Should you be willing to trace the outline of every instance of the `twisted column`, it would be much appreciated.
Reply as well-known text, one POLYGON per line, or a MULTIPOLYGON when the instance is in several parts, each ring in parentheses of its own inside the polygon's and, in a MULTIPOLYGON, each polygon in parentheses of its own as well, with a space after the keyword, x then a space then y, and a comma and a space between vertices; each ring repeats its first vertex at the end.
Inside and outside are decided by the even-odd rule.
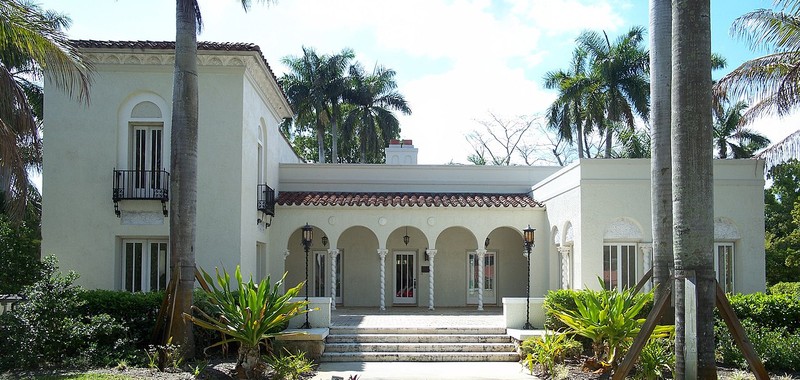
POLYGON ((385 258, 388 253, 388 249, 378 249, 377 251, 380 257, 380 310, 386 310, 385 293, 385 258))
POLYGON ((561 255, 561 289, 571 289, 571 277, 570 264, 572 248, 571 246, 561 246, 557 248, 561 255))
MULTIPOLYGON (((643 261, 643 265, 644 273, 647 273, 652 267, 652 262, 653 244, 640 244, 640 249, 642 253, 643 261)), ((652 276, 651 279, 646 282, 643 288, 644 292, 649 292, 652 288, 652 276)))
POLYGON ((485 260, 486 249, 477 249, 476 252, 478 260, 479 273, 478 280, 478 303, 477 310, 482 311, 483 309, 483 296, 485 276, 485 260))
POLYGON ((336 311, 336 290, 337 286, 336 281, 336 273, 337 265, 336 260, 341 250, 335 248, 331 248, 327 250, 331 258, 331 282, 330 280, 331 288, 331 296, 332 300, 331 309, 336 311))
POLYGON ((434 261, 437 250, 433 249, 427 249, 425 251, 429 258, 430 264, 430 273, 429 302, 429 310, 434 310, 434 280, 435 274, 434 267, 435 261, 434 261))

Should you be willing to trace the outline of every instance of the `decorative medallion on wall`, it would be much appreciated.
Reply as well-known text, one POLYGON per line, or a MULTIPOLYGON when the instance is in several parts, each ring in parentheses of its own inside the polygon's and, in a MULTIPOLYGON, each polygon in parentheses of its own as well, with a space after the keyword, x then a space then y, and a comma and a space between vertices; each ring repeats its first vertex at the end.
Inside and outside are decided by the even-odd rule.
POLYGON ((436 221, 434 217, 429 217, 427 220, 427 224, 430 226, 434 226, 436 221))
POLYGON ((741 238, 740 234, 737 228, 733 223, 733 222, 726 218, 716 218, 714 224, 714 236, 715 240, 737 240, 741 238))
POLYGON ((638 240, 642 239, 642 233, 640 228, 632 221, 626 218, 620 218, 610 223, 605 230, 604 237, 605 240, 638 240))
POLYGON ((387 224, 387 219, 384 217, 380 217, 378 221, 379 225, 384 226, 387 224))

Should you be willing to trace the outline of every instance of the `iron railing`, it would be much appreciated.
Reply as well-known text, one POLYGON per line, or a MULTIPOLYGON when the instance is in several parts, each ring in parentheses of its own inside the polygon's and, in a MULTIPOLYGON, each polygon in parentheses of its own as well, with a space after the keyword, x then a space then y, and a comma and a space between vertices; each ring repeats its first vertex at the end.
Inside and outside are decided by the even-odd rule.
POLYGON ((113 174, 112 197, 114 204, 116 214, 120 217, 120 212, 118 202, 122 200, 156 200, 161 201, 164 214, 167 215, 166 203, 169 199, 169 173, 164 170, 119 170, 115 169, 113 174))
POLYGON ((265 184, 257 184, 257 209, 262 212, 268 215, 273 216, 275 215, 275 192, 272 188, 265 184))

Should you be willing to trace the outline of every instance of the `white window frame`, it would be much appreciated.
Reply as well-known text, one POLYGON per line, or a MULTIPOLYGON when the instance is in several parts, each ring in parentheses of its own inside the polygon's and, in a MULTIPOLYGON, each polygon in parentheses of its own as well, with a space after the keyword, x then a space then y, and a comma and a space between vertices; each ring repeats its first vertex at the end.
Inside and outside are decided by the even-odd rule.
POLYGON ((121 289, 126 291, 135 292, 145 292, 163 290, 165 289, 170 279, 169 266, 170 259, 169 244, 168 240, 161 238, 145 239, 122 239, 122 246, 121 260, 122 266, 122 284, 121 289), (165 255, 162 257, 156 253, 156 270, 162 268, 164 272, 162 273, 163 277, 156 280, 155 289, 151 283, 151 272, 153 269, 152 250, 151 252, 152 244, 164 245, 165 255), (136 251, 132 251, 131 265, 133 263, 133 268, 128 269, 128 248, 130 245, 134 249, 137 244, 141 244, 141 255, 138 259, 135 255, 136 251), (138 275, 134 272, 136 267, 135 260, 141 260, 141 271, 138 275), (135 283, 137 276, 140 283, 135 283))
POLYGON ((735 290, 735 242, 715 242, 714 251, 714 267, 716 275, 716 278, 723 290, 727 293, 733 293, 735 290), (720 260, 721 256, 726 256, 722 261, 720 260))
POLYGON ((129 170, 134 170, 134 187, 137 189, 161 189, 168 185, 159 182, 163 180, 159 172, 165 168, 165 131, 163 123, 141 122, 130 122, 130 128, 129 147, 128 151, 129 157, 129 170), (137 135, 142 131, 145 138, 141 147, 137 143, 137 135), (143 162, 136 162, 140 148, 144 149, 143 154, 140 158, 143 162), (153 141, 155 137, 160 141, 153 141), (154 147, 159 150, 154 152, 154 147), (149 170, 149 174, 144 174, 149 170))
POLYGON ((607 242, 603 244, 602 271, 602 279, 605 285, 604 286, 607 290, 631 288, 635 286, 638 280, 638 267, 639 263, 638 254, 638 244, 634 242, 607 242), (611 268, 611 261, 612 255, 616 256, 617 271, 611 268), (611 272, 616 274, 616 287, 610 277, 611 272), (624 270, 618 270, 622 264, 624 270), (608 253, 608 260, 606 257, 608 253))

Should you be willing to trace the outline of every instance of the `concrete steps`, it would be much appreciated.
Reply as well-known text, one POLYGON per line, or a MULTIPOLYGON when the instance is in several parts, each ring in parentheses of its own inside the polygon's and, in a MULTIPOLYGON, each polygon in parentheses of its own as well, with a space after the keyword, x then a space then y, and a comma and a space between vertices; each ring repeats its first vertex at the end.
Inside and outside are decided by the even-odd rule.
POLYGON ((511 340, 504 328, 492 327, 402 328, 399 327, 344 328, 332 327, 326 340, 325 351, 321 358, 322 362, 396 362, 401 361, 418 362, 469 362, 480 361, 489 362, 518 361, 519 357, 511 340))

